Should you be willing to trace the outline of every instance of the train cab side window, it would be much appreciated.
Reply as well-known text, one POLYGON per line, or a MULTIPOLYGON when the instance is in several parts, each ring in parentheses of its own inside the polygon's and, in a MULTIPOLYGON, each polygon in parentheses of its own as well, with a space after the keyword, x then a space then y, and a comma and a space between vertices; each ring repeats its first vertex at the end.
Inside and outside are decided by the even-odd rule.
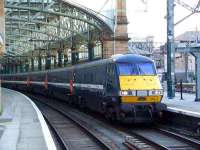
POLYGON ((114 65, 110 64, 109 64, 107 68, 107 73, 109 76, 113 76, 114 74, 114 65))

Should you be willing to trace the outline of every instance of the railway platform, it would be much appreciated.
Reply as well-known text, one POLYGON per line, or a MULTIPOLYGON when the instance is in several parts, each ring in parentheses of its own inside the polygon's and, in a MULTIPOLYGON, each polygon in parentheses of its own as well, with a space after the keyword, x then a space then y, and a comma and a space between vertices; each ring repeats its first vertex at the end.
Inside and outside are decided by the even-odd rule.
POLYGON ((170 112, 178 113, 181 114, 193 117, 200 118, 200 102, 196 102, 195 99, 195 94, 187 93, 183 93, 183 99, 181 99, 181 96, 179 92, 176 92, 175 97, 176 98, 170 99, 167 98, 167 94, 165 91, 165 95, 164 95, 162 103, 166 104, 167 106, 167 110, 170 112))
POLYGON ((1 90, 2 95, 1 96, 3 103, 3 112, 1 116, 0 117, 0 149, 3 150, 56 150, 56 147, 54 143, 53 139, 46 123, 41 113, 37 107, 29 98, 22 94, 18 92, 11 90, 3 88, 1 90))

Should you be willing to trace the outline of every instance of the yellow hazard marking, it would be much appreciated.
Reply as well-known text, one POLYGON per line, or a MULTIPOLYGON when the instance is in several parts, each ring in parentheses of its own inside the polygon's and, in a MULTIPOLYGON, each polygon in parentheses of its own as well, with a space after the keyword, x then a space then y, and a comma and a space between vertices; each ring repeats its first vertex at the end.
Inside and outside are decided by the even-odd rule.
POLYGON ((121 102, 124 103, 140 103, 138 102, 142 103, 140 102, 153 103, 159 103, 161 101, 162 97, 163 96, 147 96, 143 97, 133 96, 122 96, 121 98, 121 102))
POLYGON ((119 76, 120 85, 120 89, 123 91, 124 90, 149 90, 162 89, 158 76, 157 75, 155 76, 119 76))

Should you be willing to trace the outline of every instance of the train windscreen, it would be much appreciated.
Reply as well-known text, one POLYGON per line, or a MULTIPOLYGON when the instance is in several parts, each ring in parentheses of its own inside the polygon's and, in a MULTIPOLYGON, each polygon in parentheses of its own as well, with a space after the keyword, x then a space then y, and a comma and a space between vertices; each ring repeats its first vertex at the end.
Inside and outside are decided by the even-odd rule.
POLYGON ((125 63, 119 63, 117 64, 118 70, 119 75, 155 75, 156 73, 156 71, 153 63, 139 63, 135 64, 125 63))

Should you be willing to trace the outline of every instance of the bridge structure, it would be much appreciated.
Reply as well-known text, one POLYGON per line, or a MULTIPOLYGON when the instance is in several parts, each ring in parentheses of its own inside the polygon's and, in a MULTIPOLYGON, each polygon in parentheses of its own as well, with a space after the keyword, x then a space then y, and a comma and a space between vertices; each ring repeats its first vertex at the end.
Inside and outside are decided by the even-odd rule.
POLYGON ((115 6, 113 10, 113 15, 112 17, 101 14, 79 4, 66 0, 1 0, 0 4, 0 32, 2 44, 0 60, 2 73, 14 73, 36 71, 46 70, 74 64, 85 61, 90 61, 103 58, 107 58, 114 54, 123 53, 128 53, 128 47, 127 21, 126 10, 126 0, 115 0, 115 6))
POLYGON ((196 84, 196 96, 195 101, 200 101, 200 43, 176 43, 175 47, 176 51, 184 53, 191 53, 195 58, 196 63, 195 64, 196 78, 195 76, 196 80, 195 78, 196 84))

